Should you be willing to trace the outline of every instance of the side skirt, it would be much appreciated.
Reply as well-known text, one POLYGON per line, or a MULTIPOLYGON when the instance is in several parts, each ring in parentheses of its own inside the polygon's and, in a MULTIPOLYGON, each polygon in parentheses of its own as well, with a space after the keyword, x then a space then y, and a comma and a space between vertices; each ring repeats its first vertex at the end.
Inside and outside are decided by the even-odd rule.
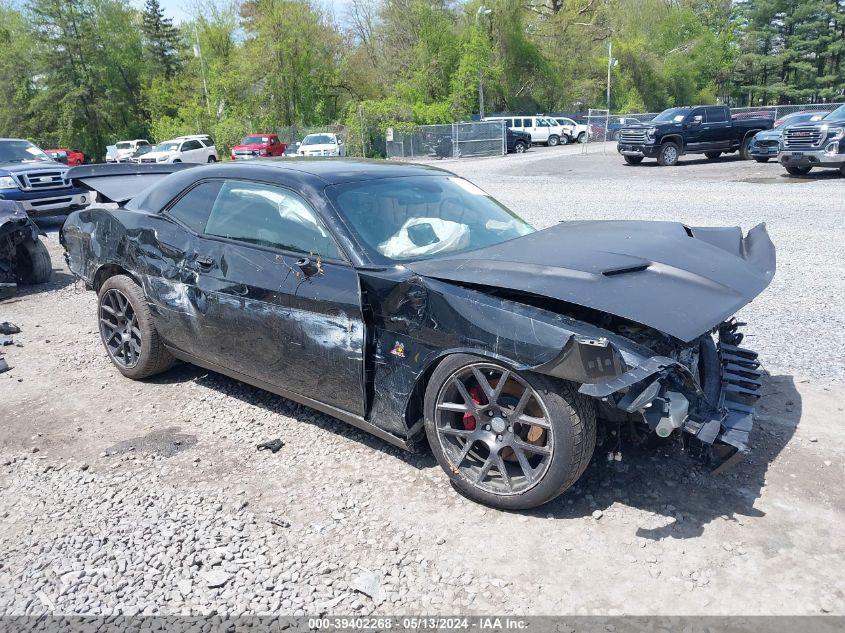
POLYGON ((168 351, 175 357, 180 360, 229 377, 304 405, 365 431, 399 448, 410 451, 412 447, 407 441, 376 426, 361 417, 294 392, 289 391, 261 380, 201 359, 187 352, 168 346, 168 351))

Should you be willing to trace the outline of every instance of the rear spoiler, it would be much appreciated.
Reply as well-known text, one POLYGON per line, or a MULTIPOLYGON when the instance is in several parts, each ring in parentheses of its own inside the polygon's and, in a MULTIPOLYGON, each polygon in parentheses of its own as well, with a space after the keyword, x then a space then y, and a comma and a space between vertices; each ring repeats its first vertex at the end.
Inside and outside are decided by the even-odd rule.
POLYGON ((190 163, 139 164, 132 163, 120 163, 116 164, 102 164, 82 165, 69 169, 65 177, 70 180, 75 186, 97 192, 102 202, 113 202, 122 205, 165 176, 184 169, 198 166, 190 163))

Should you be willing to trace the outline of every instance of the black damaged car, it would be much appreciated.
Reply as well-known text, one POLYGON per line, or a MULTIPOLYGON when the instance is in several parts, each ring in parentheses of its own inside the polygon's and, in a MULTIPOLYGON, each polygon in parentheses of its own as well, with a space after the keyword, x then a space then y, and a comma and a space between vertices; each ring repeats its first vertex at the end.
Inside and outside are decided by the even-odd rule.
POLYGON ((641 439, 650 434, 682 442, 690 453, 725 468, 746 454, 760 375, 755 353, 739 346, 743 337, 731 315, 767 287, 775 272, 775 250, 762 224, 743 236, 739 228, 695 228, 672 222, 565 222, 539 232, 467 180, 436 168, 355 160, 296 160, 208 165, 102 165, 73 168, 68 177, 118 204, 73 212, 60 233, 70 270, 98 293, 98 325, 106 352, 123 375, 138 380, 165 370, 177 360, 193 363, 298 401, 369 432, 397 446, 412 448, 425 435, 439 463, 461 493, 479 502, 506 509, 530 508, 553 499, 577 481, 590 461, 599 431, 629 430, 641 439))

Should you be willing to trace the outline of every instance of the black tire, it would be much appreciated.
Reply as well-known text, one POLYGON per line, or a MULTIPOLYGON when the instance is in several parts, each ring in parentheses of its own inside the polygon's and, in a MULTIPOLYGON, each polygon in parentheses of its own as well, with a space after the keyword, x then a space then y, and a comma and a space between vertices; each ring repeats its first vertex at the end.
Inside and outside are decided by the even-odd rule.
POLYGON ((514 153, 523 153, 528 150, 527 149, 527 145, 528 144, 523 141, 516 141, 514 145, 514 153))
POLYGON ((547 141, 547 145, 550 147, 554 147, 560 144, 560 138, 556 135, 550 135, 547 141))
POLYGON ((209 156, 207 160, 207 163, 214 163, 216 162, 216 158, 213 156, 209 156))
POLYGON ((765 163, 769 162, 770 158, 771 157, 758 157, 754 158, 754 160, 759 163, 765 163))
POLYGON ((180 163, 183 162, 179 159, 175 159, 174 158, 173 163, 180 163))
POLYGON ((666 142, 661 147, 657 159, 659 165, 664 166, 673 166, 677 165, 680 155, 680 150, 677 144, 672 142, 666 142))
MULTIPOLYGON (((142 289, 127 275, 117 275, 107 279, 98 292, 98 321, 100 334, 109 357, 120 372, 129 379, 138 380, 160 373, 171 367, 175 361, 164 345, 155 328, 150 310, 142 289), (105 301, 114 296, 114 292, 127 300, 135 321, 135 327, 130 329, 139 331, 140 344, 135 352, 135 362, 122 362, 119 356, 110 349, 107 330, 108 326, 104 324, 104 317, 107 313, 103 308, 105 301)), ((124 313, 128 314, 130 310, 126 309, 124 313)))
POLYGON ((581 131, 577 136, 577 142, 579 143, 583 143, 586 139, 586 132, 581 131))
POLYGON ((16 251, 16 259, 17 275, 19 283, 27 285, 41 284, 49 281, 52 275, 52 264, 48 249, 39 239, 35 241, 26 241, 18 244, 16 251))
POLYGON ((715 160, 719 159, 722 153, 721 151, 710 151, 704 153, 705 157, 709 160, 715 160))
POLYGON ((750 147, 752 141, 752 137, 748 135, 743 141, 740 147, 739 151, 739 155, 742 160, 751 160, 750 147))
MULTIPOLYGON (((528 372, 518 373, 499 363, 467 354, 456 354, 446 358, 435 370, 427 386, 424 405, 426 434, 435 456, 457 490, 471 500, 504 510, 518 510, 536 507, 554 499, 575 483, 583 473, 592 457, 596 438, 596 409, 592 400, 578 393, 575 384, 528 372), (510 384, 532 392, 521 411, 529 410, 529 405, 543 415, 542 419, 531 412, 532 420, 541 420, 548 426, 540 433, 547 443, 540 447, 547 451, 540 457, 528 450, 532 460, 538 459, 542 472, 513 483, 524 470, 525 451, 518 447, 508 455, 509 438, 516 438, 517 446, 525 447, 527 441, 537 446, 530 433, 540 427, 524 429, 521 422, 513 422, 514 416, 523 417, 516 412, 518 405, 510 411, 511 420, 500 410, 492 418, 472 418, 472 432, 487 436, 497 449, 481 440, 467 437, 459 447, 466 457, 454 460, 455 444, 444 438, 453 438, 453 432, 443 433, 444 429, 461 433, 466 431, 443 422, 446 416, 465 416, 451 420, 465 420, 468 414, 442 408, 441 399, 455 407, 445 396, 462 374, 479 367, 491 377, 499 371, 499 379, 508 372, 506 383, 500 388, 507 392, 510 384), (510 491, 493 492, 489 490, 496 482, 510 491), (484 467, 488 462, 497 464, 494 475, 489 465, 485 475, 484 467), (509 425, 506 431, 495 428, 497 422, 509 425), (507 477, 501 475, 499 464, 504 464, 507 477), (519 485, 528 486, 523 490, 516 490, 519 485), (482 420, 491 422, 482 426, 482 420), (436 417, 440 410, 443 417, 436 417)), ((523 399, 506 393, 511 402, 523 399)))
POLYGON ((623 156, 625 162, 629 165, 637 165, 643 162, 643 156, 627 156, 623 156))
POLYGON ((842 164, 840 168, 840 173, 844 178, 845 176, 845 163, 842 164))
POLYGON ((786 170, 790 175, 795 176, 803 176, 809 174, 812 168, 811 166, 797 165, 787 164, 783 164, 786 170))
POLYGON ((572 140, 568 135, 564 134, 560 137, 560 144, 562 145, 566 145, 571 144, 572 140))

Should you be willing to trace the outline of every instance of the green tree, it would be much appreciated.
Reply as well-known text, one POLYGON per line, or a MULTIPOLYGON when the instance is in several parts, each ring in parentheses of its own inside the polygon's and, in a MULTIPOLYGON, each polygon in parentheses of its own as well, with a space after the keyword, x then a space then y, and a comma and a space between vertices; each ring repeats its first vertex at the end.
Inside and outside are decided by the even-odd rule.
POLYGON ((144 7, 142 28, 146 41, 146 45, 155 64, 166 79, 171 79, 177 71, 178 65, 177 51, 178 45, 178 30, 174 27, 171 19, 165 16, 158 0, 146 0, 144 7))

